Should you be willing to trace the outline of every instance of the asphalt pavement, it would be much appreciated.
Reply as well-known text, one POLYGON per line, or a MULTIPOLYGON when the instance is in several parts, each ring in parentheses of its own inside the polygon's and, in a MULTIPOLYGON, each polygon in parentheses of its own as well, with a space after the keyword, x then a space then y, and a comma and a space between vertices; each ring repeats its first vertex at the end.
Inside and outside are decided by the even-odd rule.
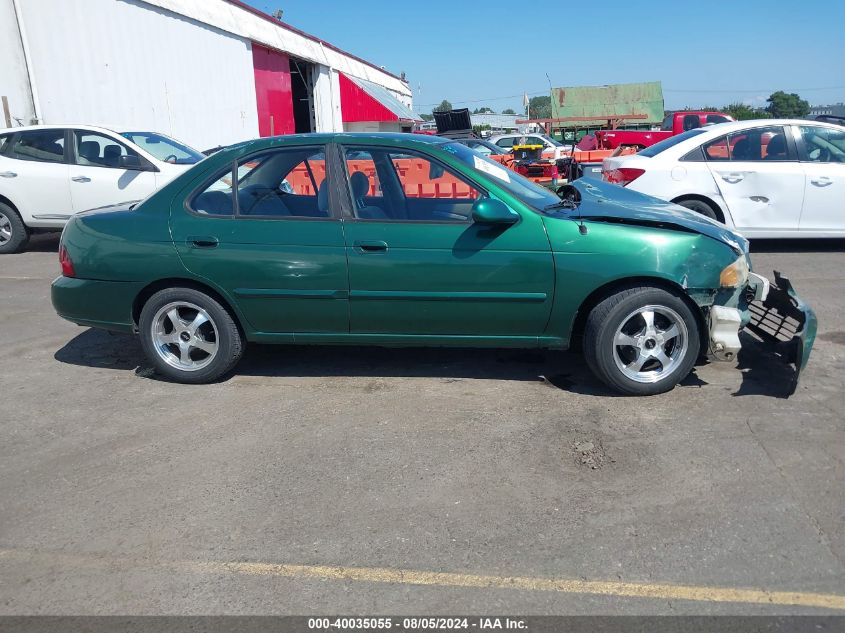
POLYGON ((49 282, 58 272, 55 237, 43 236, 25 253, 0 259, 0 614, 323 614, 327 613, 742 614, 845 613, 845 242, 756 242, 752 257, 757 272, 784 271, 819 315, 819 337, 797 393, 786 398, 791 371, 751 341, 735 364, 702 364, 673 392, 650 398, 614 397, 593 377, 578 354, 528 351, 282 347, 250 346, 235 375, 216 385, 182 386, 159 380, 148 369, 136 339, 77 327, 56 317, 49 302, 49 282))

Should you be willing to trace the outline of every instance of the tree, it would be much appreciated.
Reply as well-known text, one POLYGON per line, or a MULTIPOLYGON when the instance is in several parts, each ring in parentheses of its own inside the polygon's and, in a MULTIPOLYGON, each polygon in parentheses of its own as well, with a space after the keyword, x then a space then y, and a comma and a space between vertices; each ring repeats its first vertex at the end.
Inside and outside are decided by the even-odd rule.
POLYGON ((509 108, 504 110, 503 109, 502 114, 516 115, 515 114, 517 113, 512 109, 509 108))
POLYGON ((798 94, 792 93, 788 94, 782 91, 776 91, 767 99, 768 105, 766 109, 774 118, 802 118, 808 114, 810 107, 808 102, 800 98, 798 94))
POLYGON ((767 118, 771 116, 765 109, 753 107, 749 105, 741 103, 732 103, 720 109, 731 116, 737 121, 754 119, 767 118))
POLYGON ((537 96, 530 98, 528 110, 531 118, 533 119, 542 118, 549 118, 552 116, 551 101, 551 96, 537 96))
POLYGON ((444 99, 438 106, 434 108, 433 112, 445 112, 453 109, 452 104, 448 100, 444 99))
POLYGON ((493 113, 494 112, 491 108, 487 107, 483 107, 479 108, 477 108, 473 111, 473 115, 474 114, 493 113))
POLYGON ((431 114, 421 113, 420 116, 423 121, 430 121, 434 118, 431 114))

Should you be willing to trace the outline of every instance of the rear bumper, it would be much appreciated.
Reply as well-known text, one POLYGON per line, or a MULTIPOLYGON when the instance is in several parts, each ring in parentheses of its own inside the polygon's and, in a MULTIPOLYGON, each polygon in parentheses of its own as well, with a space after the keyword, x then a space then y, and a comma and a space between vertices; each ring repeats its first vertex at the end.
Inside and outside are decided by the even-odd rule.
POLYGON ((768 293, 764 300, 752 302, 748 307, 752 318, 745 328, 767 343, 773 346, 775 351, 788 363, 794 364, 796 372, 795 385, 801 372, 806 366, 813 346, 817 331, 817 318, 813 309, 798 297, 789 279, 775 270, 774 275, 774 283, 770 285, 768 293))
POLYGON ((120 282, 80 279, 61 276, 53 281, 51 288, 51 298, 54 309, 63 318, 83 326, 93 327, 120 332, 133 332, 135 327, 132 317, 132 306, 135 298, 143 287, 142 282, 120 282))

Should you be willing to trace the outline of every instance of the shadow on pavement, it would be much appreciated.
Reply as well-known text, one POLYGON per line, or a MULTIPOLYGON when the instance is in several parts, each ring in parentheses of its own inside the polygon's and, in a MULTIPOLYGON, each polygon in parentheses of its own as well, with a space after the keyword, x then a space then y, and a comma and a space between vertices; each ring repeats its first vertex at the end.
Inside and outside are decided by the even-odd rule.
POLYGON ((797 373, 793 364, 788 364, 780 354, 772 350, 771 346, 746 333, 742 332, 740 336, 742 347, 738 356, 738 369, 742 374, 742 382, 738 390, 731 395, 736 396, 761 395, 785 399, 793 394, 797 385, 797 373))
POLYGON ((58 252, 58 247, 61 234, 60 232, 50 232, 32 235, 28 244, 23 252, 58 252))
MULTIPOLYGON (((282 346, 250 344, 243 358, 231 375, 223 378, 221 383, 238 376, 283 377, 431 377, 447 379, 493 379, 537 382, 575 393, 604 397, 616 395, 593 376, 580 355, 566 352, 527 350, 428 348, 389 348, 346 346, 282 346)), ((137 337, 88 329, 71 340, 53 355, 58 362, 80 366, 124 371, 133 370, 140 376, 158 380, 145 358, 137 337)))
MULTIPOLYGON (((243 358, 232 373, 218 382, 225 382, 236 376, 271 377, 430 377, 450 380, 473 379, 509 380, 538 382, 553 388, 583 395, 621 398, 594 377, 580 354, 556 351, 530 350, 429 348, 390 348, 347 346, 326 346, 262 345, 250 344, 243 358)), ((53 355, 61 363, 94 368, 130 371, 147 379, 161 380, 146 360, 137 337, 89 328, 71 340, 53 355)), ((743 348, 739 355, 738 369, 742 372, 742 384, 733 396, 758 395, 787 399, 794 391, 795 369, 753 337, 743 334, 743 348)), ((701 388, 707 385, 694 369, 679 385, 686 388, 701 388)))

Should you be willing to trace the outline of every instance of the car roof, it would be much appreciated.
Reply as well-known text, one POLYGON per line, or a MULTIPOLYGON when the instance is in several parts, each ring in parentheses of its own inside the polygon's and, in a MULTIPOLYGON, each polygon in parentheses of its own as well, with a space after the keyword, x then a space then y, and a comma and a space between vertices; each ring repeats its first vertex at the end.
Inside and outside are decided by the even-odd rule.
POLYGON ((490 136, 489 140, 499 139, 501 138, 515 136, 524 136, 535 135, 542 136, 545 134, 542 132, 527 132, 523 133, 519 132, 513 132, 515 133, 510 133, 494 135, 490 136))
MULTIPOLYGON (((735 121, 715 124, 693 129, 705 130, 708 134, 712 133, 718 135, 756 127, 764 127, 778 125, 805 125, 828 126, 832 124, 820 121, 816 121, 803 119, 754 119, 752 120, 735 121)), ((700 134, 697 138, 702 138, 700 134)))
POLYGON ((263 149, 308 143, 336 143, 348 145, 361 144, 374 144, 379 145, 428 147, 446 144, 452 140, 436 136, 407 133, 363 133, 310 133, 285 135, 255 139, 238 146, 248 145, 250 150, 263 149))
POLYGON ((0 134, 5 133, 61 129, 79 129, 92 131, 105 132, 113 134, 119 134, 115 129, 110 128, 85 124, 78 124, 69 123, 65 124, 47 124, 24 126, 0 129, 0 134))

